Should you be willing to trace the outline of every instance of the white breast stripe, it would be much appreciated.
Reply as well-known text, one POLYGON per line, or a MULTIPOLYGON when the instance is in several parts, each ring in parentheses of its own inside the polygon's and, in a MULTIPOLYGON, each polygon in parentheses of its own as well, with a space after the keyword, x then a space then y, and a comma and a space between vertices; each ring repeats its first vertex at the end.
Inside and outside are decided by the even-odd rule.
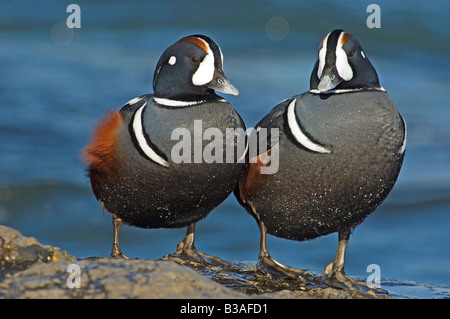
POLYGON ((298 123, 296 118, 295 111, 296 99, 294 99, 289 105, 287 109, 287 113, 288 125, 291 132, 294 137, 297 141, 299 143, 306 148, 314 152, 323 153, 331 153, 331 151, 318 144, 315 143, 308 138, 302 131, 298 123))
POLYGON ((399 150, 399 154, 403 154, 405 152, 406 146, 407 132, 407 128, 406 123, 401 115, 400 116, 401 120, 402 120, 405 132, 403 142, 399 150))
POLYGON ((144 108, 148 103, 146 102, 136 111, 132 125, 135 136, 139 146, 146 156, 156 163, 160 165, 165 167, 169 167, 169 163, 156 153, 148 144, 144 135, 142 124, 142 112, 144 108))

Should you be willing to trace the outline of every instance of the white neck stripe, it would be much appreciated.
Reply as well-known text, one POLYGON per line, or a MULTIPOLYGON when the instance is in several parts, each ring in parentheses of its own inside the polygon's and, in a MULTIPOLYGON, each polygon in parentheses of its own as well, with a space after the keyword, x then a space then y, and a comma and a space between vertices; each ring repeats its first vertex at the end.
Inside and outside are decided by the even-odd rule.
POLYGON ((197 105, 202 103, 206 102, 205 100, 195 101, 183 101, 168 99, 155 97, 153 98, 156 103, 161 105, 175 107, 181 107, 197 105))
POLYGON ((150 159, 156 163, 160 165, 165 167, 169 167, 169 163, 156 153, 149 145, 144 135, 142 124, 142 113, 144 108, 147 104, 147 102, 140 107, 138 109, 135 113, 132 125, 134 134, 138 143, 138 145, 144 154, 150 159))
POLYGON ((330 153, 332 152, 321 145, 315 143, 308 138, 302 131, 298 123, 296 118, 295 111, 296 99, 294 99, 289 105, 287 109, 287 114, 288 126, 292 134, 296 140, 300 144, 311 151, 319 153, 330 153))
POLYGON ((338 89, 326 91, 320 91, 316 89, 311 89, 309 92, 313 94, 332 94, 349 93, 353 92, 370 91, 375 91, 386 92, 384 88, 380 86, 381 87, 371 88, 367 89, 367 88, 344 89, 338 89))

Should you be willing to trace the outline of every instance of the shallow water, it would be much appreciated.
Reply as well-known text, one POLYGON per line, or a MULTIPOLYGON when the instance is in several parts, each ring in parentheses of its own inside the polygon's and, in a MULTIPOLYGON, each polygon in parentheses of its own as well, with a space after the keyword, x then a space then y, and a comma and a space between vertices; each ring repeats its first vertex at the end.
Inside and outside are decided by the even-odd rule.
MULTIPOLYGON (((45 6, 35 1, 3 1, 0 5, 0 102, 2 114, 0 118, 0 223, 16 228, 27 236, 34 236, 42 243, 58 246, 77 256, 108 256, 111 246, 112 228, 110 215, 102 212, 91 191, 84 169, 79 160, 79 150, 87 144, 94 125, 107 108, 120 107, 133 97, 151 92, 153 72, 160 55, 168 46, 183 36, 195 33, 207 34, 218 42, 223 51, 225 75, 242 93, 238 96, 225 96, 237 110, 250 128, 281 100, 307 90, 319 43, 325 34, 335 28, 342 28, 356 35, 377 70, 381 83, 391 96, 408 125, 407 153, 398 181, 385 203, 353 232, 348 249, 346 272, 355 277, 368 278, 367 265, 380 265, 382 281, 391 293, 412 298, 448 298, 450 289, 450 125, 450 23, 448 19, 450 3, 444 0, 425 3, 418 1, 377 1, 381 9, 381 29, 369 29, 366 25, 368 1, 350 2, 318 1, 307 3, 296 1, 228 1, 213 4, 209 1, 153 1, 149 2, 77 1, 81 9, 81 29, 70 30, 64 27, 67 16, 66 3, 48 0, 45 6)), ((196 244, 199 249, 227 260, 257 260, 259 235, 256 223, 231 196, 197 226, 196 244)), ((334 257, 338 235, 334 234, 306 242, 295 242, 268 236, 270 253, 279 261, 319 273, 334 257)), ((158 258, 173 251, 186 230, 150 230, 122 227, 121 247, 129 257, 158 258)))

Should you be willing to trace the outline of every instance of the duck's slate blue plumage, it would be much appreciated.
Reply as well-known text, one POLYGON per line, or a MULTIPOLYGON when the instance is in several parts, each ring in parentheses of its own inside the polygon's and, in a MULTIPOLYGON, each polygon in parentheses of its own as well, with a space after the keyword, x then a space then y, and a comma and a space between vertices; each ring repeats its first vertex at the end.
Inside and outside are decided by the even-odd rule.
POLYGON ((273 108, 257 125, 249 140, 264 140, 264 136, 253 137, 265 129, 270 134, 273 129, 279 130, 279 140, 267 137, 267 147, 260 148, 258 154, 249 156, 250 163, 235 192, 237 199, 257 221, 261 231, 261 244, 258 266, 266 273, 298 278, 304 276, 306 272, 281 264, 271 258, 266 247, 266 232, 282 238, 302 241, 339 231, 339 243, 335 260, 324 269, 324 274, 350 284, 343 272, 345 251, 351 231, 379 206, 388 195, 397 179, 404 156, 406 137, 405 123, 386 91, 380 86, 377 73, 354 36, 342 30, 334 30, 325 37, 319 48, 319 56, 310 78, 310 91, 286 99, 273 108), (278 170, 273 174, 261 174, 265 157, 272 157, 272 165, 278 152, 278 170))
MULTIPOLYGON (((232 107, 218 96, 217 101, 181 108, 172 108, 159 105, 153 101, 153 95, 142 96, 141 102, 124 108, 121 114, 131 114, 146 101, 143 118, 146 134, 151 138, 151 142, 168 161, 169 167, 163 167, 152 161, 139 151, 129 133, 131 116, 124 117, 125 121, 118 131, 118 141, 117 148, 118 160, 121 165, 120 174, 114 177, 114 182, 105 184, 95 192, 108 211, 112 211, 128 224, 148 228, 171 227, 181 227, 203 218, 232 192, 243 168, 243 163, 226 163, 225 150, 231 146, 226 144, 225 134, 223 138, 224 163, 204 163, 194 163, 194 121, 201 120, 203 130, 211 127, 218 128, 225 133, 227 128, 245 128, 244 122, 232 107), (190 163, 174 163, 171 158, 171 152, 174 145, 180 142, 179 138, 171 140, 172 132, 178 128, 187 128, 191 136, 190 147, 192 154, 190 163)), ((201 150, 211 141, 203 140, 201 150)))
MULTIPOLYGON (((224 200, 233 191, 246 164, 235 160, 230 163, 226 155, 230 150, 239 158, 239 141, 230 142, 226 136, 227 128, 236 131, 240 138, 245 139, 245 124, 239 115, 216 91, 237 95, 239 91, 229 83, 222 70, 222 56, 219 46, 207 36, 194 35, 183 38, 168 48, 162 55, 155 69, 153 85, 154 93, 133 98, 118 112, 111 112, 101 121, 94 134, 93 141, 83 152, 88 166, 92 188, 96 197, 107 211, 113 214, 114 236, 112 257, 124 257, 118 245, 119 230, 122 223, 145 228, 176 227, 189 226, 186 237, 177 248, 177 252, 196 258, 202 254, 194 250, 194 223, 203 218, 224 200), (214 150, 219 160, 209 162, 203 155, 204 147, 213 141, 202 136, 210 128, 220 132, 218 136, 214 135, 214 150), (189 154, 181 162, 173 159, 172 151, 178 143, 184 143, 180 150, 189 154), (181 129, 185 135, 176 134, 181 129)), ((203 254, 206 258, 215 257, 203 254)))
POLYGON ((269 128, 278 128, 282 133, 279 143, 279 168, 276 174, 266 177, 251 200, 259 218, 264 222, 269 233, 280 237, 299 240, 310 239, 357 225, 383 201, 393 186, 399 172, 403 157, 399 152, 402 146, 404 134, 403 122, 394 105, 386 92, 376 91, 364 91, 351 93, 335 94, 324 96, 307 92, 285 101, 276 107, 258 123, 256 127, 269 128), (313 152, 298 144, 287 129, 286 110, 292 100, 296 100, 295 114, 303 129, 308 132, 311 139, 327 147, 331 152, 327 154, 313 152))

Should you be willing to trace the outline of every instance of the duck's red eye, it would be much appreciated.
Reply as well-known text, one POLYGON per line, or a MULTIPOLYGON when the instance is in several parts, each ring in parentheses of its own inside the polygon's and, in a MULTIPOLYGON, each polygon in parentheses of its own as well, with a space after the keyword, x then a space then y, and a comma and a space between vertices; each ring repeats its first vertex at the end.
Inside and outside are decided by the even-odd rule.
POLYGON ((351 51, 348 55, 349 58, 351 58, 355 55, 355 51, 351 51))
POLYGON ((190 58, 192 64, 199 64, 200 62, 200 58, 196 56, 194 56, 190 58))

